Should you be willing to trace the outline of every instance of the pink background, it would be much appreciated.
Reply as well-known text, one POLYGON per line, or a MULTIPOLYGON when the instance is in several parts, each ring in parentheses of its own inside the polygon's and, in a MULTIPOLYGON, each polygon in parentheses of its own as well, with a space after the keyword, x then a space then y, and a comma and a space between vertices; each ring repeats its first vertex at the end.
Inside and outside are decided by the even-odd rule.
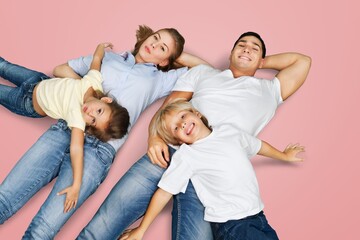
MULTIPOLYGON (((268 220, 277 231, 280 239, 355 239, 358 232, 359 175, 358 140, 360 118, 358 112, 360 86, 357 75, 360 38, 358 28, 360 22, 355 1, 315 1, 311 0, 293 1, 278 0, 262 1, 221 0, 216 2, 187 0, 176 2, 161 0, 148 1, 110 0, 97 1, 73 0, 54 1, 38 0, 26 1, 14 0, 10 1, 0 0, 0 28, 1 34, 0 55, 13 62, 51 74, 52 68, 70 59, 92 53, 99 42, 113 41, 116 52, 131 49, 135 41, 135 31, 139 24, 147 24, 155 30, 164 27, 175 27, 186 37, 186 50, 199 55, 217 67, 225 69, 228 65, 228 57, 233 43, 242 32, 250 30, 259 32, 266 41, 269 54, 287 51, 301 52, 312 57, 312 68, 304 86, 279 109, 275 118, 261 134, 261 138, 282 149, 290 142, 299 142, 306 146, 305 162, 300 164, 283 164, 273 160, 258 158, 253 161, 257 174, 268 220)), ((108 177, 98 190, 76 213, 61 230, 56 239, 74 239, 82 228, 91 218, 112 187, 128 168, 146 151, 147 127, 150 118, 159 105, 159 101, 144 113, 133 130, 129 139, 117 156, 108 177)), ((0 106, 0 182, 4 179, 20 157, 54 121, 50 119, 37 120, 16 116, 0 106)), ((37 194, 14 216, 0 227, 0 239, 14 240, 20 238, 52 187, 52 183, 37 194)), ((170 207, 167 207, 148 232, 144 239, 170 239, 170 207)), ((271 75, 270 71, 259 74, 271 75)))

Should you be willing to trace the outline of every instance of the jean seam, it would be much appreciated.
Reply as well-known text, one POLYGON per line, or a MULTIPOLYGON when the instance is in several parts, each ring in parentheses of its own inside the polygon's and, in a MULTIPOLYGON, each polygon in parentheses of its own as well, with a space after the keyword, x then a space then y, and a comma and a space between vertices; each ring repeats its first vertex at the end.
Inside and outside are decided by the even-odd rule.
POLYGON ((40 217, 39 216, 39 221, 40 219, 51 232, 51 236, 54 236, 55 235, 55 231, 51 226, 44 218, 40 217))
POLYGON ((0 193, 0 196, 1 194, 2 198, 0 198, 1 203, 5 206, 9 205, 11 207, 10 211, 9 209, 7 209, 3 212, 0 213, 1 215, 0 214, 1 218, 0 219, 2 219, 2 217, 5 217, 5 219, 9 218, 6 216, 9 215, 11 216, 13 211, 11 204, 11 203, 6 196, 2 193, 0 193), (4 200, 4 201, 2 200, 3 198, 4 200))
MULTIPOLYGON (((179 200, 181 199, 179 199, 175 202, 177 202, 177 225, 176 240, 179 240, 180 236, 181 216, 181 202, 179 200)), ((178 198, 178 196, 175 197, 178 198)))

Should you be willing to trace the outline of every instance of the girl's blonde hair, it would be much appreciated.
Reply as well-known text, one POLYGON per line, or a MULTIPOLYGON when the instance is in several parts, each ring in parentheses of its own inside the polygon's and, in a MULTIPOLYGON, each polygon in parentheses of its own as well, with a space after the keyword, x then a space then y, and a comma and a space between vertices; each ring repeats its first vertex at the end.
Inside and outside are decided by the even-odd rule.
MULTIPOLYGON (((180 143, 178 139, 174 137, 171 130, 166 128, 166 117, 172 113, 173 112, 187 111, 195 113, 199 111, 194 108, 191 103, 184 99, 175 99, 175 100, 161 109, 157 112, 154 118, 154 122, 152 132, 153 133, 160 137, 168 144, 176 145, 180 145, 180 143)), ((211 130, 211 128, 209 125, 207 118, 205 116, 201 115, 201 119, 204 124, 211 130)))

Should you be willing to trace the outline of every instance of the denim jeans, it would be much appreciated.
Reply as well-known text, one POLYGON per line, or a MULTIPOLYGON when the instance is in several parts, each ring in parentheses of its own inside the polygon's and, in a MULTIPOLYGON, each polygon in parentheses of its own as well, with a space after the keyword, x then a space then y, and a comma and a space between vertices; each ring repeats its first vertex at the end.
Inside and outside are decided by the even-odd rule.
POLYGON ((98 187, 105 178, 109 170, 115 155, 115 150, 111 145, 102 142, 91 136, 86 136, 84 144, 84 166, 82 183, 77 206, 68 213, 63 213, 65 197, 65 195, 56 196, 57 192, 61 191, 72 184, 72 169, 69 151, 69 147, 71 132, 65 121, 59 120, 56 124, 52 125, 25 154, 17 163, 0 186, 0 225, 14 214, 36 193, 53 179, 57 177, 56 182, 50 194, 29 226, 22 239, 53 239, 63 225, 82 204, 98 187))
MULTIPOLYGON (((157 184, 165 170, 151 163, 147 155, 145 155, 137 161, 117 183, 111 191, 93 218, 79 235, 77 239, 89 240, 91 239, 102 240, 100 239, 109 240, 115 239, 134 222, 144 214, 153 194, 157 188, 157 184)), ((198 199, 194 189, 190 182, 185 194, 180 194, 174 197, 172 232, 172 239, 180 240, 211 240, 212 238, 210 223, 203 221, 204 212, 204 208, 198 199)), ((171 155, 175 149, 169 149, 171 155)))
POLYGON ((8 109, 13 112, 20 115, 30 117, 37 118, 44 117, 35 112, 32 99, 33 91, 37 83, 45 79, 50 78, 44 74, 40 72, 34 71, 18 65, 11 63, 0 57, 0 77, 5 79, 16 85, 16 87, 13 87, 0 84, 0 104, 8 109))
POLYGON ((246 218, 238 220, 231 220, 224 223, 211 223, 211 227, 214 235, 214 240, 236 240, 240 239, 247 240, 278 240, 277 234, 273 228, 269 225, 265 216, 262 211, 254 216, 250 216, 246 218))

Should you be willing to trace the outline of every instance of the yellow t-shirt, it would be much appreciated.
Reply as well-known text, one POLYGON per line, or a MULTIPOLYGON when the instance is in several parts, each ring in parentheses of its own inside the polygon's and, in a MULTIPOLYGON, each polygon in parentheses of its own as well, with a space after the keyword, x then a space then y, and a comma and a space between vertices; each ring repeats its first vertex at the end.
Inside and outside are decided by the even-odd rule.
POLYGON ((50 117, 56 119, 64 119, 70 128, 74 127, 85 130, 85 123, 82 116, 82 107, 84 94, 91 87, 95 90, 103 91, 101 84, 103 80, 100 72, 96 70, 90 70, 81 80, 69 78, 55 78, 41 81, 38 85, 36 95, 38 103, 44 112, 50 117))

